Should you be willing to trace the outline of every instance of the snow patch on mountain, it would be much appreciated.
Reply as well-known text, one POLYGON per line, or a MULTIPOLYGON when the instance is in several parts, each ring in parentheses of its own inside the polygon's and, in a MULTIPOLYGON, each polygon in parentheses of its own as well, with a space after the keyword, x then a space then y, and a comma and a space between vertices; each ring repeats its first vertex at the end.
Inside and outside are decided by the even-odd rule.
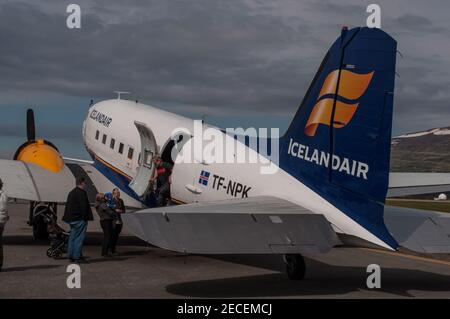
POLYGON ((450 135, 450 128, 437 128, 433 129, 426 131, 411 133, 406 134, 395 137, 393 138, 410 138, 423 136, 430 135, 450 135))

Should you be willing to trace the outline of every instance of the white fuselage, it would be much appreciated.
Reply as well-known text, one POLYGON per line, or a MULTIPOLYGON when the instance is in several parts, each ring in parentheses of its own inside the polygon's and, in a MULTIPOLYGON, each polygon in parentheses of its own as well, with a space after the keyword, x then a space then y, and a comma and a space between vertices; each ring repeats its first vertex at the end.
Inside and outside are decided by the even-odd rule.
MULTIPOLYGON (((232 164, 216 163, 205 163, 204 159, 188 163, 175 163, 172 174, 171 195, 175 203, 206 202, 264 195, 282 198, 306 208, 315 213, 324 215, 331 224, 336 232, 355 236, 383 247, 390 248, 367 230, 298 180, 280 168, 273 174, 261 174, 261 163, 236 163, 232 164), (210 174, 207 186, 198 182, 203 170, 210 174)), ((161 154, 170 141, 173 134, 181 129, 186 129, 194 133, 194 123, 192 119, 181 116, 153 107, 132 101, 115 99, 100 102, 91 106, 83 126, 83 137, 86 148, 93 158, 97 165, 103 165, 109 168, 109 174, 117 174, 117 176, 107 176, 111 181, 120 180, 129 182, 136 176, 139 166, 139 155, 141 151, 141 139, 135 124, 135 120, 143 123, 152 130, 158 147, 157 151, 161 154), (114 146, 110 143, 114 138, 114 146)), ((217 131, 225 139, 234 139, 220 130, 204 124, 204 126, 217 131)), ((244 144, 237 142, 237 148, 248 148, 244 144)), ((191 139, 184 145, 182 149, 189 147, 191 139)), ((118 185, 124 191, 131 192, 122 185, 118 185)), ((250 153, 257 152, 251 149, 245 150, 250 153)))

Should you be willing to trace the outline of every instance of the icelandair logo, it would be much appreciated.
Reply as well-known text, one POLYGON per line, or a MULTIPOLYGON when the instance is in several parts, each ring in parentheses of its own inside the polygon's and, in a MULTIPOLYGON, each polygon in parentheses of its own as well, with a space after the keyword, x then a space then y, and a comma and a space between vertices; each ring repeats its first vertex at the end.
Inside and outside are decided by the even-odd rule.
MULTIPOLYGON (((374 72, 363 74, 354 73, 347 70, 341 70, 340 80, 339 77, 339 70, 334 70, 326 78, 323 84, 316 103, 304 128, 304 133, 309 136, 315 136, 317 128, 321 124, 330 126, 331 117, 335 99, 335 95, 337 94, 337 98, 342 97, 348 100, 357 100, 364 94, 373 76, 374 72), (339 78, 339 87, 336 94, 336 89, 339 78)), ((359 103, 345 103, 336 99, 336 104, 333 123, 333 128, 341 128, 347 125, 351 120, 355 113, 359 103)))
POLYGON ((291 138, 289 143, 288 154, 311 163, 322 166, 327 168, 331 166, 331 169, 336 171, 367 180, 367 175, 369 171, 369 165, 365 163, 349 159, 350 158, 342 158, 334 154, 330 159, 330 154, 327 152, 312 148, 312 149, 308 146, 296 142, 291 138))

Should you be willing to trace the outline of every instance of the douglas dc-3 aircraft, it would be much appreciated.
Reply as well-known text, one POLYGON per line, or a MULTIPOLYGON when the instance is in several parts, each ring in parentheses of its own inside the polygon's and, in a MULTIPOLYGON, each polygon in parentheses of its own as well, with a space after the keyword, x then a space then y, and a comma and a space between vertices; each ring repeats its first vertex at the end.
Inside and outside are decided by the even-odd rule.
MULTIPOLYGON (((261 170, 268 162, 244 163, 212 163, 203 157, 190 162, 176 161, 195 144, 194 121, 144 104, 119 98, 91 104, 82 129, 83 141, 93 161, 63 159, 55 146, 47 141, 35 138, 32 112, 28 113, 28 141, 17 150, 14 160, 0 160, 0 174, 8 196, 31 201, 30 212, 32 216, 41 209, 54 209, 57 203, 64 203, 77 175, 88 179, 88 195, 93 201, 95 193, 111 191, 113 187, 121 188, 126 206, 135 207, 136 211, 125 215, 123 219, 128 228, 143 240, 165 249, 187 253, 210 254, 283 254, 290 279, 303 279, 305 272, 304 253, 328 252, 333 247, 346 245, 361 246, 375 246, 391 250, 403 248, 421 252, 450 252, 450 217, 439 213, 384 206, 389 182, 389 166, 397 42, 382 30, 363 28, 344 29, 325 56, 300 106, 284 136, 279 138, 279 160, 274 174, 262 174, 261 170), (149 180, 155 169, 152 158, 157 155, 174 164, 171 188, 172 201, 178 205, 153 207, 149 180)), ((209 129, 237 148, 225 152, 244 152, 260 157, 259 150, 220 129, 201 123, 202 129, 209 129)), ((41 226, 34 226, 37 235, 41 226)), ((408 188, 405 183, 398 188, 408 188)))

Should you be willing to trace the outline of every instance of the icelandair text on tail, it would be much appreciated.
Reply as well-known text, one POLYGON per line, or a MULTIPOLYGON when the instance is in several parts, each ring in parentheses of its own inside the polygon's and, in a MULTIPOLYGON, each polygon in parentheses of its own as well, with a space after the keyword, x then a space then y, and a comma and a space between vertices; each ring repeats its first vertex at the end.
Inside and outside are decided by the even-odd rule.
MULTIPOLYGON (((292 139, 290 139, 288 151, 288 154, 292 156, 308 162, 328 168, 330 164, 330 154, 326 152, 316 149, 312 149, 308 146, 296 142, 292 139)), ((331 168, 336 171, 346 173, 346 174, 367 180, 367 175, 369 171, 369 165, 365 163, 349 159, 344 157, 342 158, 334 154, 333 154, 331 158, 331 168)))

